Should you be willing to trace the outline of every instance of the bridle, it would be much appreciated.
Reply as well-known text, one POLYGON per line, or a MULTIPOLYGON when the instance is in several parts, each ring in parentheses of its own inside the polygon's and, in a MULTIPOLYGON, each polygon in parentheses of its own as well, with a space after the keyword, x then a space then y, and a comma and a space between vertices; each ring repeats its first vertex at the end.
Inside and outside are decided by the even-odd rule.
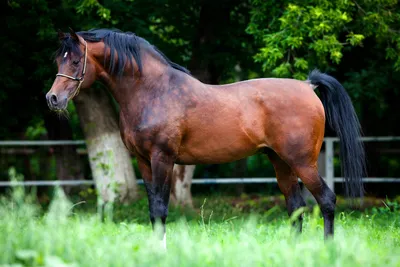
POLYGON ((56 76, 67 77, 65 78, 71 79, 75 81, 78 81, 78 85, 73 96, 70 99, 74 98, 77 94, 78 96, 82 83, 83 83, 86 70, 87 60, 87 44, 85 40, 84 39, 85 50, 84 59, 84 63, 82 71, 81 77, 75 77, 60 73, 57 73, 56 76))

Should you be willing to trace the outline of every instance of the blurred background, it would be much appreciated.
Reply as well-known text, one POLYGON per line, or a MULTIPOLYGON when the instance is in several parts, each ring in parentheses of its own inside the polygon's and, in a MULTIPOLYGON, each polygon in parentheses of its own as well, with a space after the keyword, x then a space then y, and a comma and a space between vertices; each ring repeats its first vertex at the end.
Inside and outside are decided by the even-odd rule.
MULTIPOLYGON (((135 186, 141 176, 137 168, 135 158, 129 155, 120 144, 110 149, 100 148, 108 157, 99 158, 90 155, 91 148, 85 145, 88 141, 101 139, 104 127, 112 127, 112 131, 118 132, 118 106, 101 84, 97 84, 70 103, 68 116, 62 117, 49 112, 44 95, 50 88, 57 70, 52 56, 58 47, 57 29, 67 32, 69 27, 77 31, 99 28, 115 28, 136 33, 157 47, 173 61, 186 67, 203 83, 220 84, 261 77, 280 77, 306 79, 310 70, 317 68, 335 77, 344 85, 352 99, 366 137, 400 137, 399 115, 400 111, 400 33, 399 29, 400 5, 394 0, 367 1, 323 0, 292 1, 230 0, 153 0, 127 0, 123 1, 109 0, 60 0, 56 1, 34 0, 9 0, 2 3, 4 30, 0 37, 2 44, 0 66, 0 180, 4 186, 0 187, 0 194, 5 192, 11 180, 38 181, 69 181, 62 188, 72 198, 86 198, 99 195, 104 199, 119 200, 128 203, 143 197, 141 185, 135 186), (128 177, 121 177, 117 169, 122 166, 130 171, 128 177), (119 189, 108 192, 116 180, 119 189), (71 181, 89 181, 85 184, 72 185, 71 181), (102 118, 107 118, 111 123, 104 123, 102 118), (96 194, 94 179, 99 190, 96 194), (101 103, 101 109, 95 103, 101 103)), ((176 167, 175 177, 189 189, 182 202, 189 201, 190 195, 215 193, 239 196, 253 194, 267 196, 280 194, 276 183, 252 183, 210 184, 203 179, 218 178, 257 178, 274 177, 273 167, 261 153, 237 162, 219 165, 199 165, 193 170, 176 167), (189 186, 193 175, 193 186, 189 186), (200 179, 205 182, 195 184, 200 179)), ((365 143, 368 163, 368 176, 376 179, 366 184, 367 197, 393 198, 400 193, 400 139, 371 139, 365 143)), ((36 188, 38 199, 46 204, 53 193, 53 185, 42 185, 36 188)), ((341 177, 338 145, 337 141, 333 147, 333 177, 341 177)), ((321 155, 321 173, 326 176, 325 145, 321 155)), ((343 191, 339 181, 334 188, 339 195, 343 191)), ((326 128, 326 136, 333 137, 330 130, 326 128)))

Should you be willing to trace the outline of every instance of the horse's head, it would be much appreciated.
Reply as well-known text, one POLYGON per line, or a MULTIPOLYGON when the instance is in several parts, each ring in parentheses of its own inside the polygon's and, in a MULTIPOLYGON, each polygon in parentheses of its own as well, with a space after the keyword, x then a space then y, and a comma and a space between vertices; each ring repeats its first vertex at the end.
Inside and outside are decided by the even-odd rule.
POLYGON ((58 68, 58 72, 55 80, 50 90, 46 95, 47 102, 50 109, 57 111, 64 111, 67 107, 68 101, 78 94, 80 89, 89 87, 92 85, 96 78, 95 66, 88 54, 88 46, 85 40, 71 29, 69 35, 60 31, 58 32, 59 38, 61 42, 61 46, 56 54, 56 60, 58 68))

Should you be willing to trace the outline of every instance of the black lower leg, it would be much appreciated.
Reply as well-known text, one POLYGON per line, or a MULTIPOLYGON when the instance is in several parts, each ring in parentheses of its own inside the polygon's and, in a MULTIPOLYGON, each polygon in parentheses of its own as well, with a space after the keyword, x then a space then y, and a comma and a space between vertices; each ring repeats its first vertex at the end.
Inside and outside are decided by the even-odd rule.
POLYGON ((147 190, 149 205, 150 219, 154 230, 157 223, 161 224, 163 232, 161 238, 165 232, 165 225, 168 213, 168 207, 170 192, 170 188, 169 184, 155 184, 150 182, 145 184, 146 190, 147 190))
POLYGON ((333 192, 327 185, 324 180, 320 177, 322 183, 322 187, 320 188, 316 194, 313 194, 317 201, 320 207, 322 215, 324 219, 324 230, 325 238, 327 238, 334 235, 334 216, 336 205, 336 196, 333 192))
MULTIPOLYGON (((297 210, 301 208, 306 206, 306 204, 304 200, 301 195, 301 191, 298 183, 294 185, 293 185, 292 189, 288 195, 286 197, 286 203, 289 216, 293 216, 291 215, 297 210)), ((298 216, 293 222, 293 226, 298 232, 302 232, 303 213, 302 213, 298 215, 298 216)))

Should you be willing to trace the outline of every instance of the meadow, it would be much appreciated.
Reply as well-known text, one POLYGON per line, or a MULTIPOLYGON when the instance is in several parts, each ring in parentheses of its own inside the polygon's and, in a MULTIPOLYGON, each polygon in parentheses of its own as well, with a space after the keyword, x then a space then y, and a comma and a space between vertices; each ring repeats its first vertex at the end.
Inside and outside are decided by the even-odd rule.
POLYGON ((240 202, 229 196, 195 196, 195 204, 198 208, 194 210, 171 209, 167 229, 167 251, 163 250, 153 235, 147 216, 147 204, 145 198, 128 207, 116 208, 113 222, 101 222, 95 212, 91 202, 78 202, 74 204, 65 200, 61 194, 57 194, 48 207, 41 207, 34 198, 24 194, 23 190, 17 189, 2 198, 0 206, 0 266, 46 266, 50 267, 73 266, 275 266, 400 266, 400 206, 398 202, 386 200, 380 207, 369 208, 362 211, 355 211, 348 208, 339 208, 336 217, 335 239, 325 242, 323 238, 323 222, 318 208, 311 209, 305 213, 303 232, 300 236, 292 231, 290 221, 283 206, 281 197, 261 197, 256 199, 246 196, 242 197, 240 202))

